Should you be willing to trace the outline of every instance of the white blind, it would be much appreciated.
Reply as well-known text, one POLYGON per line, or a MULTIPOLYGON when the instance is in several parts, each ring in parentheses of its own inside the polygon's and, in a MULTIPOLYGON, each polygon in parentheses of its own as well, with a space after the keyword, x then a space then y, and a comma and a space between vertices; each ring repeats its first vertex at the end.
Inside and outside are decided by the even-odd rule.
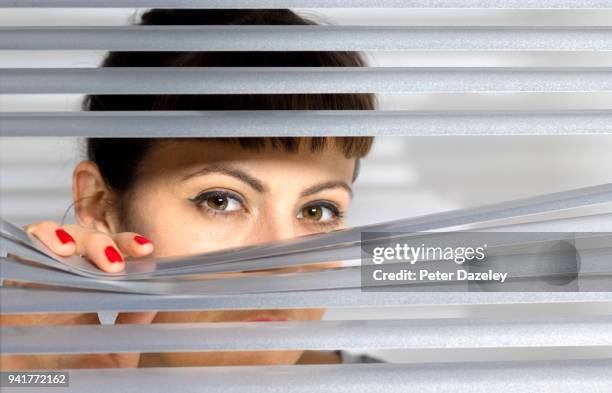
MULTIPOLYGON (((0 68, 0 93, 24 105, 12 103, 1 107, 0 132, 1 137, 167 136, 260 135, 351 135, 407 136, 526 135, 556 136, 611 134, 612 22, 590 24, 583 18, 563 26, 540 26, 536 23, 507 26, 440 26, 386 26, 374 19, 364 26, 255 27, 21 26, 0 27, 0 50, 17 59, 28 51, 60 51, 68 64, 46 67, 12 66, 0 68), (41 111, 35 100, 93 93, 133 94, 194 93, 291 93, 345 93, 368 92, 392 95, 393 111, 383 105, 378 112, 350 113, 294 111, 262 114, 257 112, 226 113, 208 112, 85 113, 67 110, 41 111), (238 69, 105 69, 79 66, 70 61, 73 51, 103 51, 107 50, 180 51, 209 50, 360 50, 376 52, 384 65, 358 69, 238 69), (483 99, 479 94, 516 94, 514 104, 499 98, 496 108, 458 107, 464 98, 483 99), (426 66, 393 64, 393 52, 401 52, 430 59, 426 66), (537 59, 500 68, 492 58, 499 51, 501 56, 537 59), (552 107, 515 106, 525 98, 545 97, 552 107), (465 58, 469 66, 448 65, 441 51, 465 58), (488 57, 492 67, 475 65, 465 54, 488 57), (432 97, 458 97, 448 108, 432 97), (425 110, 415 110, 419 101, 425 110)), ((17 354, 122 352, 314 349, 393 350, 408 354, 400 364, 309 366, 72 370, 70 390, 77 391, 123 391, 127 385, 135 391, 305 391, 387 392, 460 390, 464 392, 504 391, 603 392, 612 390, 612 295, 608 292, 550 293, 365 293, 356 288, 354 278, 342 283, 325 271, 313 280, 294 280, 268 293, 269 280, 253 280, 239 290, 222 291, 226 283, 211 284, 209 291, 188 295, 139 293, 151 286, 128 294, 104 278, 84 278, 44 264, 53 262, 38 251, 5 236, 2 249, 35 261, 34 266, 3 258, 1 278, 60 285, 52 289, 0 288, 0 311, 9 314, 40 312, 99 312, 104 326, 2 328, 2 353, 17 354), (292 308, 296 307, 327 307, 354 311, 349 320, 295 323, 281 326, 236 324, 220 327, 203 324, 156 326, 113 326, 114 315, 119 311, 292 308), (389 309, 393 318, 371 319, 371 310, 389 309)), ((372 8, 402 9, 430 8, 449 13, 459 8, 490 12, 534 9, 554 18, 558 11, 610 14, 611 1, 458 1, 436 0, 406 1, 337 0, 333 1, 95 0, 0 0, 0 7, 83 8, 352 8, 366 17, 372 8)), ((550 213, 611 202, 608 185, 485 208, 452 211, 443 215, 417 217, 406 228, 421 230, 523 217, 538 229, 606 229, 610 217, 578 214, 568 221, 529 219, 529 214, 550 213)), ((15 179, 3 184, 3 202, 34 193, 15 179)), ((602 184, 607 172, 599 162, 591 166, 602 184)), ((14 152, 15 170, 27 170, 14 152)), ((321 251, 318 257, 335 258, 331 252, 321 251)), ((14 215, 13 204, 2 212, 14 215)), ((48 184, 43 190, 64 188, 48 184)), ((25 211, 18 217, 30 219, 25 211)))

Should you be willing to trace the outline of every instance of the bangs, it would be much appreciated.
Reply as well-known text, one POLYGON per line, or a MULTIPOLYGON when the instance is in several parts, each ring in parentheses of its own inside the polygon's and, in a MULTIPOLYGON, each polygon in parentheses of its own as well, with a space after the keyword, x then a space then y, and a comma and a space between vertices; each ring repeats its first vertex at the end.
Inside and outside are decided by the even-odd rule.
POLYGON ((214 139, 238 145, 244 149, 254 151, 261 151, 269 148, 276 151, 294 154, 304 150, 314 153, 318 153, 328 149, 336 149, 340 152, 347 158, 362 158, 368 154, 373 144, 373 137, 260 137, 244 137, 240 138, 214 138, 214 139))

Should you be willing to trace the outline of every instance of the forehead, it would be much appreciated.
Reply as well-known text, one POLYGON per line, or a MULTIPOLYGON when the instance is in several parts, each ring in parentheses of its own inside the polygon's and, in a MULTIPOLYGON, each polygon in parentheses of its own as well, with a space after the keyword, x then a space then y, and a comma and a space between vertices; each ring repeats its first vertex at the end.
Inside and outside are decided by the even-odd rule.
POLYGON ((161 171, 176 171, 187 170, 206 164, 224 164, 238 166, 245 170, 258 171, 257 170, 278 172, 289 169, 310 172, 325 172, 336 177, 351 180, 355 165, 355 158, 346 158, 341 151, 331 144, 320 151, 312 152, 307 143, 301 144, 299 150, 295 152, 288 152, 281 148, 273 148, 269 143, 264 147, 260 149, 245 148, 235 141, 199 138, 200 139, 162 139, 154 143, 145 158, 143 164, 144 172, 161 171))

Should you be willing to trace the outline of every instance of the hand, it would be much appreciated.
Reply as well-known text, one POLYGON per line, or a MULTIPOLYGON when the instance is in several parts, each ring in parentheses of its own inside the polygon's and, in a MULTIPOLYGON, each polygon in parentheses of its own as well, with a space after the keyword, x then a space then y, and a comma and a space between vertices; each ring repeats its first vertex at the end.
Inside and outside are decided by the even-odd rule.
POLYGON ((116 234, 109 234, 92 229, 70 224, 62 226, 52 221, 44 221, 26 226, 26 231, 37 238, 57 255, 67 257, 75 254, 84 256, 96 265, 101 270, 107 272, 121 272, 125 266, 125 256, 137 258, 151 254, 154 248, 152 243, 145 237, 133 232, 124 232, 116 234))
MULTIPOLYGON (((138 258, 151 254, 154 249, 153 244, 143 236, 132 232, 109 234, 76 225, 60 225, 52 221, 44 221, 26 226, 26 231, 36 237, 53 252, 61 256, 81 255, 88 259, 104 272, 119 272, 124 269, 126 257, 138 258)), ((130 367, 138 367, 141 353, 110 353, 108 354, 59 355, 29 355, 1 356, 0 369, 48 369, 130 367)), ((96 314, 37 314, 35 315, 0 315, 0 325, 5 326, 71 324, 100 324, 96 314)), ((116 324, 133 323, 147 324, 152 322, 158 312, 132 312, 118 314, 116 324)), ((9 286, 17 283, 7 281, 3 284, 9 286)), ((37 286, 19 283, 22 286, 37 286)))

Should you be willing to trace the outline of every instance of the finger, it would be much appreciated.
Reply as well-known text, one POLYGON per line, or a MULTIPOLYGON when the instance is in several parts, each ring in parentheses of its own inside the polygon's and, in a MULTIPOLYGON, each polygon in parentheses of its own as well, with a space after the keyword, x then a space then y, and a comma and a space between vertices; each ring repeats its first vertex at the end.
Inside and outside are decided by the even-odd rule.
POLYGON ((112 238, 119 248, 122 253, 131 257, 137 258, 152 254, 154 247, 150 240, 143 236, 133 232, 123 232, 111 236, 112 238))
POLYGON ((124 268, 124 257, 110 235, 105 233, 88 228, 84 228, 78 225, 72 224, 68 224, 64 226, 74 236, 76 244, 76 253, 85 257, 95 264, 97 267, 106 272, 121 272, 124 268))
POLYGON ((80 238, 75 239, 82 254, 95 264, 97 267, 106 272, 120 272, 125 268, 124 257, 115 243, 110 236, 104 233, 96 231, 92 231, 79 234, 80 238))
POLYGON ((77 248, 76 242, 73 234, 67 229, 52 221, 44 221, 33 224, 26 227, 26 231, 34 236, 46 246, 54 253, 61 256, 68 256, 72 255, 76 252, 77 248))

